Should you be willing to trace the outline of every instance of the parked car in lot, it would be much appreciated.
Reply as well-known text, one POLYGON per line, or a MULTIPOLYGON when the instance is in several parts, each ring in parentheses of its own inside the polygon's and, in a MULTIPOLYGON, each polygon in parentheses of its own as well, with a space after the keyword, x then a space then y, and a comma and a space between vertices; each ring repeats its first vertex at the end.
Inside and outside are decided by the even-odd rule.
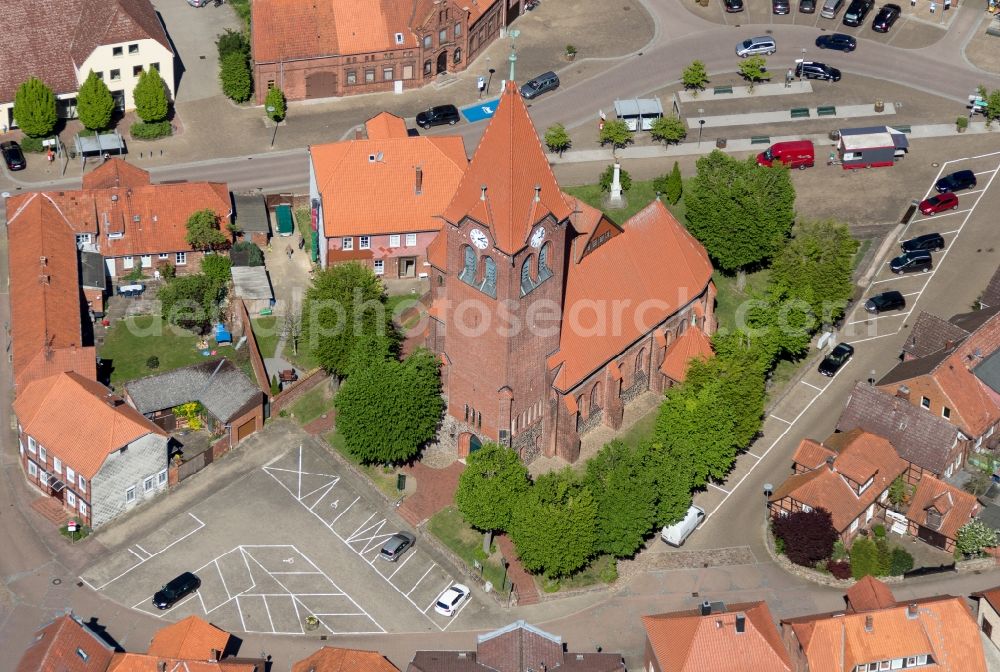
POLYGON ((452 125, 456 124, 460 118, 458 110, 454 105, 442 105, 433 107, 428 110, 418 113, 416 117, 416 124, 424 129, 434 126, 447 124, 452 125))
POLYGON ((830 19, 834 19, 844 4, 845 0, 825 0, 820 14, 822 18, 830 19))
POLYGON ((415 536, 408 532, 400 531, 390 537, 382 546, 379 557, 390 562, 394 562, 408 549, 415 543, 415 536))
POLYGON ((852 36, 840 33, 835 33, 827 35, 818 36, 815 42, 816 46, 821 49, 829 49, 838 50, 847 53, 856 50, 856 39, 852 36))
POLYGON ((842 22, 845 25, 855 27, 860 26, 874 6, 874 0, 852 0, 843 17, 842 22))
POLYGON ((935 184, 935 188, 939 193, 959 191, 977 186, 977 180, 975 175, 972 170, 962 170, 947 175, 939 179, 935 184))
POLYGON ((772 0, 772 10, 773 14, 778 15, 787 15, 790 11, 790 0, 772 0))
POLYGON ((900 16, 902 10, 899 5, 890 3, 882 6, 873 20, 872 27, 873 32, 886 33, 900 16))
POLYGON ((940 233, 929 233, 901 242, 901 252, 926 251, 936 251, 945 248, 945 241, 940 233))
POLYGON ((530 80, 523 85, 520 90, 522 97, 528 99, 532 99, 543 93, 556 89, 560 83, 559 78, 555 72, 549 71, 530 80))
POLYGON ((744 4, 743 0, 724 0, 725 11, 729 13, 733 13, 740 12, 744 11, 744 4))
POLYGON ((796 64, 795 73, 796 77, 804 77, 810 79, 818 79, 835 82, 841 80, 841 70, 820 62, 804 61, 796 64))
POLYGON ((832 377, 850 360, 854 353, 854 349, 851 345, 844 343, 840 343, 823 359, 817 370, 824 376, 832 377))
POLYGON ((741 57, 744 58, 754 55, 770 55, 775 53, 776 49, 776 43, 773 37, 767 36, 760 36, 747 39, 741 42, 736 45, 736 54, 741 57))
POLYGON ((26 168, 26 163, 24 155, 18 143, 13 141, 0 143, 0 149, 7 167, 10 171, 18 171, 26 168))
POLYGON ((706 515, 705 511, 701 507, 692 504, 687 511, 684 518, 671 525, 662 527, 660 534, 661 538, 666 544, 679 548, 701 523, 704 519, 706 515))
POLYGON ((813 167, 815 163, 815 151, 813 143, 808 140, 798 140, 796 141, 787 141, 775 143, 766 150, 757 155, 756 160, 758 165, 770 167, 778 162, 790 168, 804 169, 808 167, 813 167))
POLYGON ((933 265, 931 252, 923 250, 903 253, 890 261, 890 270, 894 273, 898 274, 921 271, 926 272, 932 269, 933 265))
POLYGON ((200 587, 201 583, 200 579, 194 574, 190 572, 185 572, 171 580, 155 593, 152 602, 155 607, 162 610, 168 609, 189 594, 195 591, 200 587))
POLYGON ((944 192, 926 199, 919 204, 919 209, 922 214, 927 215, 937 214, 946 210, 955 209, 959 207, 959 199, 953 192, 944 192))
POLYGON ((441 615, 450 617, 455 614, 458 608, 470 595, 470 589, 466 586, 455 582, 440 594, 435 604, 435 611, 441 615))
POLYGON ((906 304, 905 299, 899 291, 888 291, 873 296, 866 301, 864 305, 866 311, 870 313, 877 314, 892 310, 896 310, 904 308, 906 304))
POLYGON ((816 0, 799 0, 798 8, 800 13, 805 13, 810 14, 815 13, 816 9, 816 0))

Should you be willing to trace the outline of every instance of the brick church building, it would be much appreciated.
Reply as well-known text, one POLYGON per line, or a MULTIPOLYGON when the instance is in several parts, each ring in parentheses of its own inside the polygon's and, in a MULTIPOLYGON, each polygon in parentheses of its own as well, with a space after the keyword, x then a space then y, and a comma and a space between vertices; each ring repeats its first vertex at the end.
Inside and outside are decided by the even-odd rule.
POLYGON ((432 295, 424 343, 441 357, 443 383, 448 409, 441 441, 453 441, 462 455, 487 440, 515 447, 527 463, 541 455, 558 456, 570 462, 578 460, 582 435, 600 424, 619 429, 626 404, 645 391, 661 392, 683 378, 690 358, 712 356, 708 336, 715 331, 712 267, 704 249, 657 199, 620 226, 595 209, 561 192, 524 104, 514 84, 510 82, 452 199, 442 212, 443 228, 427 249, 432 295))

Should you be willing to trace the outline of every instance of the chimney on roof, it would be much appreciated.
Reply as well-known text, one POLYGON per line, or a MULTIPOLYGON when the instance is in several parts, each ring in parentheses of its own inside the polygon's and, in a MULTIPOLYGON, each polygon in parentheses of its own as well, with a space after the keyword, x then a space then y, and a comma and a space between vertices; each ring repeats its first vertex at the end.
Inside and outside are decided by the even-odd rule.
POLYGON ((114 203, 116 203, 118 200, 118 195, 116 194, 112 194, 110 198, 110 200, 114 203))
POLYGON ((40 256, 39 259, 40 265, 43 266, 43 267, 47 265, 47 257, 45 256, 40 256))
POLYGON ((534 199, 535 203, 540 201, 540 196, 541 186, 540 184, 536 184, 534 188, 535 192, 534 199))
POLYGON ((45 285, 49 285, 50 283, 51 276, 47 274, 43 274, 39 276, 39 280, 40 284, 45 285))
POLYGON ((865 631, 869 633, 873 631, 873 615, 867 615, 865 619, 865 631))
POLYGON ((355 130, 355 139, 358 140, 364 139, 364 135, 361 127, 356 127, 355 130))
POLYGON ((418 165, 415 168, 415 195, 421 195, 422 193, 423 174, 422 167, 418 165))
POLYGON ((746 617, 745 613, 741 612, 736 614, 735 624, 736 632, 740 634, 745 632, 746 628, 746 617))
POLYGON ((712 604, 708 599, 702 602, 700 608, 700 612, 702 616, 706 616, 712 614, 712 604))
POLYGON ((485 202, 486 198, 487 185, 482 183, 481 187, 481 193, 480 200, 485 202))
POLYGON ((945 343, 945 348, 946 350, 950 350, 954 348, 955 346, 955 341, 952 339, 948 339, 945 343))
POLYGON ((917 603, 910 603, 907 608, 907 618, 912 619, 916 619, 918 615, 918 607, 917 603))
POLYGON ((825 461, 827 466, 830 471, 834 471, 835 456, 827 456, 825 461))
POLYGON ((157 666, 158 672, 166 672, 167 666, 167 662, 165 661, 159 661, 157 666))
POLYGON ((905 385, 900 385, 896 392, 896 397, 909 401, 910 399, 910 389, 905 385))
POLYGON ((212 648, 210 651, 211 660, 216 661, 220 660, 220 652, 218 649, 212 648))

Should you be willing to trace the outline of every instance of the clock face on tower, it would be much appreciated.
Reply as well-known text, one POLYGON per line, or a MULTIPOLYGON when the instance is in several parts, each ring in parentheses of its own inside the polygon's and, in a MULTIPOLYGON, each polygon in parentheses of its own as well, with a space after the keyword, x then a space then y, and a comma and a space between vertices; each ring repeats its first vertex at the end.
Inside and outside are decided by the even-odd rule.
POLYGON ((489 240, 486 234, 478 228, 475 228, 470 231, 470 238, 472 242, 477 248, 482 250, 487 248, 489 244, 489 240))
POLYGON ((530 245, 534 248, 539 248, 544 240, 545 236, 545 231, 542 226, 538 226, 534 231, 531 236, 530 241, 530 245))

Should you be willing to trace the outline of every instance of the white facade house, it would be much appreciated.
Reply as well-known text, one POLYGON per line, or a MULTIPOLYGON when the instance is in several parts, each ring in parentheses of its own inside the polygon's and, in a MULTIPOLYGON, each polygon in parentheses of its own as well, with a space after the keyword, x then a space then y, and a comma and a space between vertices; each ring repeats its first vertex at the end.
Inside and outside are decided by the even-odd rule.
POLYGON ((155 66, 167 87, 169 98, 174 99, 174 74, 173 53, 166 47, 154 39, 142 39, 136 41, 113 44, 101 45, 92 52, 77 69, 78 82, 82 84, 92 69, 105 82, 113 94, 120 109, 128 110, 134 109, 133 92, 142 71, 155 66))

